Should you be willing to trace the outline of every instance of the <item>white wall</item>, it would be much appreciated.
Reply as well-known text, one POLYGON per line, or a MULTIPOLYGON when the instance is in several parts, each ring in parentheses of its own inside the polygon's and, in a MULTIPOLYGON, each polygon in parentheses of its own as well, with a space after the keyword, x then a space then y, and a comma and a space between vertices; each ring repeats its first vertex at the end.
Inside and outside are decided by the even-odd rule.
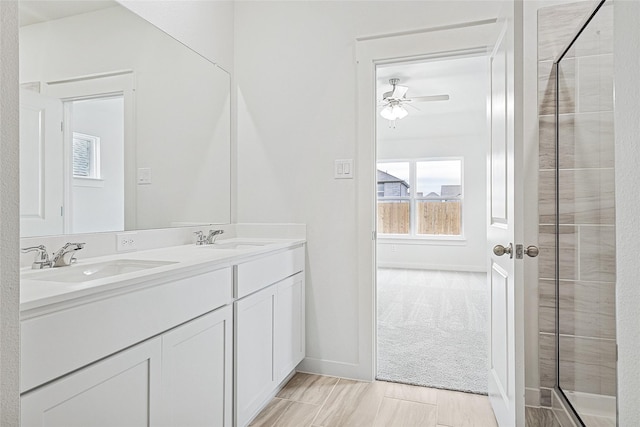
POLYGON ((100 179, 96 180, 77 178, 72 179, 71 215, 72 221, 70 230, 74 233, 81 233, 111 231, 119 231, 124 229, 124 103, 122 97, 82 101, 73 103, 72 122, 71 128, 73 132, 78 132, 100 138, 100 179))
POLYGON ((334 159, 354 158, 356 151, 356 82, 355 37, 403 31, 492 18, 497 15, 498 4, 489 2, 243 2, 236 2, 235 19, 235 67, 238 86, 238 222, 299 222, 307 224, 308 250, 307 277, 307 357, 304 367, 335 375, 355 376, 360 361, 358 327, 359 303, 356 253, 357 249, 356 180, 333 180, 334 159))
POLYGON ((637 189, 640 181, 640 146, 637 139, 640 134, 640 85, 638 78, 640 63, 640 3, 636 1, 616 1, 614 6, 615 119, 616 199, 616 245, 617 277, 616 290, 618 357, 618 426, 640 426, 640 357, 640 323, 639 319, 640 295, 640 267, 637 252, 640 223, 638 213, 640 209, 640 196, 637 189))
POLYGON ((18 169, 19 157, 18 48, 17 38, 18 28, 18 7, 16 1, 0 1, 0 79, 0 303, 0 426, 19 426, 19 277, 18 273, 19 217, 19 173, 18 169))
POLYGON ((178 1, 155 1, 118 0, 121 4, 147 20, 229 72, 233 73, 234 52, 233 47, 234 2, 221 0, 207 1, 182 0, 178 1))

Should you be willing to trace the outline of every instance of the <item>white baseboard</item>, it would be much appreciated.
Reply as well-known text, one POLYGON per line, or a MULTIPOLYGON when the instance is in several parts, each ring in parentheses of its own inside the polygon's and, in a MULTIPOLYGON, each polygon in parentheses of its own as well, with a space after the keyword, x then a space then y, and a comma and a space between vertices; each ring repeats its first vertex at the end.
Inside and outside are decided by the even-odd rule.
POLYGON ((525 388, 525 406, 535 407, 539 407, 540 405, 540 390, 535 388, 525 388))
POLYGON ((296 370, 300 372, 316 374, 362 381, 370 381, 373 379, 363 377, 360 372, 360 365, 358 364, 341 362, 329 360, 307 357, 297 366, 296 370))
POLYGON ((377 267, 380 268, 412 269, 432 270, 451 271, 478 272, 486 272, 486 267, 482 266, 464 265, 449 265, 418 263, 408 263, 386 262, 378 262, 377 267))

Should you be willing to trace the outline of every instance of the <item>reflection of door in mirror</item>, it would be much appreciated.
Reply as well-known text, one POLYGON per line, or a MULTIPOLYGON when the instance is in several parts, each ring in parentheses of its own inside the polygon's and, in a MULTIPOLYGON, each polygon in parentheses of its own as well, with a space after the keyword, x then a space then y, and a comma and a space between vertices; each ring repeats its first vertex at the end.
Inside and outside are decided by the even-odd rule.
POLYGON ((69 204, 65 210, 65 233, 82 233, 106 231, 118 231, 124 228, 124 99, 121 95, 65 101, 65 143, 68 162, 65 184, 65 192, 69 195, 67 200, 69 204))
POLYGON ((30 90, 21 90, 20 97, 20 216, 21 236, 59 234, 63 233, 63 219, 62 215, 63 199, 63 151, 61 123, 63 114, 62 104, 59 99, 50 98, 30 90))

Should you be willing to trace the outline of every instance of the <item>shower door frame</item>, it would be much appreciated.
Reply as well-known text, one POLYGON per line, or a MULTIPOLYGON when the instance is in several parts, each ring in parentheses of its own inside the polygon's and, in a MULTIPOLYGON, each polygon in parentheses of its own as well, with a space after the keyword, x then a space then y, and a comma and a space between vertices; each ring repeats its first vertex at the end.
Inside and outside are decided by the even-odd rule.
POLYGON ((578 426, 586 427, 574 406, 564 393, 560 383, 560 306, 559 302, 560 292, 560 241, 559 237, 560 217, 560 202, 559 198, 560 186, 559 174, 560 170, 560 162, 558 161, 560 154, 560 134, 559 130, 560 92, 560 63, 574 45, 580 36, 608 0, 599 0, 593 9, 583 20, 580 24, 577 31, 565 47, 553 62, 553 73, 555 80, 555 100, 554 104, 555 110, 554 114, 555 124, 554 128, 555 146, 555 245, 555 298, 556 302, 555 307, 555 368, 556 380, 554 389, 561 403, 565 408, 569 408, 568 413, 574 423, 578 426))

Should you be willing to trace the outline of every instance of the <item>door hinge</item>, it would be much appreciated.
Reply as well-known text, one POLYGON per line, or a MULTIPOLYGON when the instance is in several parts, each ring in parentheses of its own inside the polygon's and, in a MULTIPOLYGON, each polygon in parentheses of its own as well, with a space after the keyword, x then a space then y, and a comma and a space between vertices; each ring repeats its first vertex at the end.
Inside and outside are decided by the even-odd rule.
POLYGON ((64 208, 62 205, 60 208, 60 216, 64 216, 64 208))
POLYGON ((64 123, 62 120, 60 123, 60 129, 62 133, 64 130, 64 123))
POLYGON ((376 231, 372 231, 372 240, 375 241, 377 237, 377 235, 376 231))

